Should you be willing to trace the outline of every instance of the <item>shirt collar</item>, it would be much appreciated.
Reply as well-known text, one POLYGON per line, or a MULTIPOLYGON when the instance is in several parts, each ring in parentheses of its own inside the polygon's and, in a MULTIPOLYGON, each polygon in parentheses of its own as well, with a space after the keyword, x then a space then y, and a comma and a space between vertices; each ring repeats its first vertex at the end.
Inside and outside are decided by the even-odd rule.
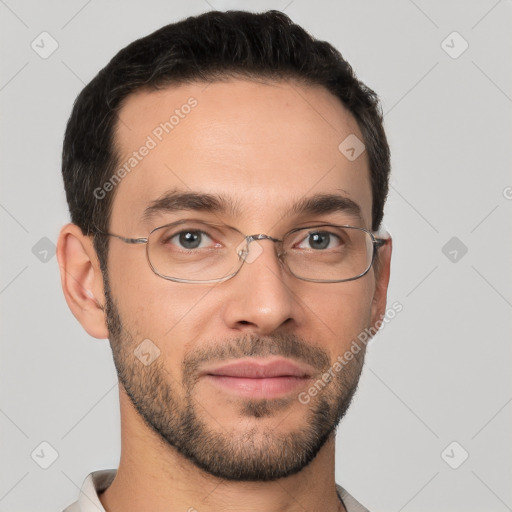
POLYGON ((108 488, 114 479, 117 472, 114 468, 109 470, 101 470, 93 472, 87 476, 83 483, 80 493, 78 501, 63 512, 106 512, 98 496, 98 494, 108 488))

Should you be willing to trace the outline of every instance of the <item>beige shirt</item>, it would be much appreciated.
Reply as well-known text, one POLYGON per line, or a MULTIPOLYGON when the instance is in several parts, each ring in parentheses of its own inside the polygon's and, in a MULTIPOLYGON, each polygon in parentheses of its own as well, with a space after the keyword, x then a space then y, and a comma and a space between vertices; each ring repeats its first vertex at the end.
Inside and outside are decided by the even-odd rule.
MULTIPOLYGON (((114 479, 117 470, 100 470, 89 474, 84 481, 78 500, 66 508, 63 512, 106 512, 99 499, 98 494, 108 488, 114 479)), ((370 512, 358 502, 346 491, 341 486, 336 485, 337 490, 345 506, 347 512, 370 512)))

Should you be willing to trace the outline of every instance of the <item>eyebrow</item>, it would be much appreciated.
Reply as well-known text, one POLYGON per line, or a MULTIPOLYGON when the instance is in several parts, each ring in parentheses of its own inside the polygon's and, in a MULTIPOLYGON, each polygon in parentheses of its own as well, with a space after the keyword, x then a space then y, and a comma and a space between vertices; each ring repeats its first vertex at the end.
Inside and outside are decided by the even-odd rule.
POLYGON ((304 198, 291 206, 289 213, 293 214, 306 214, 315 215, 335 213, 341 212, 354 217, 363 222, 361 209, 356 202, 344 196, 336 194, 317 194, 312 196, 304 198))
POLYGON ((143 221, 147 221, 162 213, 169 213, 183 211, 198 211, 216 213, 228 213, 234 216, 240 216, 241 210, 238 204, 229 197, 216 194, 193 192, 187 192, 176 190, 171 190, 149 204, 145 209, 142 217, 143 221))
MULTIPOLYGON (((235 217, 241 216, 242 210, 239 203, 228 196, 208 193, 179 191, 175 189, 167 192, 157 199, 151 202, 145 209, 142 217, 142 221, 148 221, 160 214, 184 211, 195 211, 224 214, 229 214, 235 217)), ((350 215, 363 222, 361 209, 357 203, 347 197, 337 194, 328 194, 324 193, 303 198, 291 205, 284 215, 317 215, 343 212, 350 215)))

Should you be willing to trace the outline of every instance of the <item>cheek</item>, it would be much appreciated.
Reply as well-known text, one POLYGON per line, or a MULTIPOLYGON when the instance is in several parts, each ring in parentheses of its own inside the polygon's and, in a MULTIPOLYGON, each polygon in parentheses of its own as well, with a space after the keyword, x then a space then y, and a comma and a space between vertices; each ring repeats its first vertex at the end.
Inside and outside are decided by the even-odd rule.
POLYGON ((109 257, 109 278, 112 294, 125 324, 145 335, 152 335, 159 338, 164 335, 189 314, 193 314, 194 305, 201 299, 202 293, 191 285, 176 283, 157 276, 151 269, 147 261, 144 248, 140 246, 129 252, 112 251, 109 257))
POLYGON ((303 300, 311 312, 312 321, 316 320, 316 327, 326 329, 326 335, 333 339, 334 350, 338 352, 348 346, 371 322, 371 305, 373 294, 372 280, 365 277, 355 281, 335 284, 327 284, 303 300))
POLYGON ((154 274, 145 260, 141 262, 127 261, 123 262, 116 268, 123 268, 122 272, 114 270, 109 273, 112 293, 120 314, 124 330, 128 332, 136 344, 148 338, 158 346, 167 368, 175 368, 176 372, 187 350, 187 346, 192 345, 200 336, 200 330, 204 327, 206 315, 204 309, 207 302, 207 289, 188 284, 182 284, 163 279, 154 274), (146 266, 148 270, 141 268, 141 264, 146 266))

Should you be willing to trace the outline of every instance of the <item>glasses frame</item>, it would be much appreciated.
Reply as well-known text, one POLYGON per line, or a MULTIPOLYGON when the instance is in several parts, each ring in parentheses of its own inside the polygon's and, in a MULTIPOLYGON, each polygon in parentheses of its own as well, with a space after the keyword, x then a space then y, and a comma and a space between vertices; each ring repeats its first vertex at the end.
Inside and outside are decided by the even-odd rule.
POLYGON ((151 269, 156 275, 164 279, 179 283, 200 284, 218 283, 226 281, 236 276, 244 265, 246 258, 241 256, 242 250, 238 253, 240 264, 236 271, 220 278, 205 280, 191 280, 167 276, 158 272, 153 265, 149 256, 149 239, 153 232, 184 222, 192 221, 217 226, 223 226, 228 227, 236 231, 242 235, 247 243, 248 249, 250 243, 255 240, 261 240, 266 239, 276 243, 282 243, 285 238, 297 231, 328 226, 332 227, 356 229, 367 233, 370 237, 372 242, 373 248, 371 261, 365 271, 354 277, 346 279, 334 280, 315 279, 300 277, 293 272, 283 257, 284 252, 278 252, 277 257, 289 272, 298 279, 309 282, 326 283, 336 283, 352 281, 360 278, 367 274, 373 266, 378 249, 387 243, 387 239, 374 236, 370 230, 360 227, 348 225, 340 225, 329 223, 294 228, 285 234, 282 239, 278 239, 266 234, 245 235, 235 227, 224 224, 218 224, 190 219, 183 219, 185 220, 169 223, 152 229, 147 237, 131 238, 112 233, 97 231, 97 234, 113 237, 118 239, 127 244, 137 245, 138 244, 146 244, 146 258, 151 269))

